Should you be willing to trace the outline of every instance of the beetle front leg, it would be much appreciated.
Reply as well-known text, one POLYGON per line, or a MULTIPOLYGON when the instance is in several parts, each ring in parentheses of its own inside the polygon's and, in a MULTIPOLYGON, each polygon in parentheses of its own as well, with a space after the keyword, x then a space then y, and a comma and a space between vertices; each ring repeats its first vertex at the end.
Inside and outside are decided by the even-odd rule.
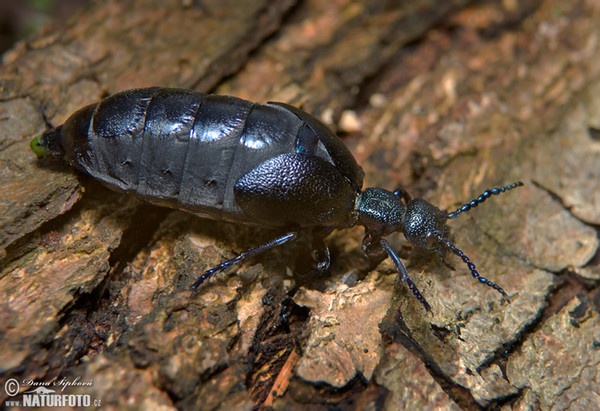
POLYGON ((406 268, 399 257, 386 240, 374 235, 367 233, 363 241, 363 249, 369 258, 380 258, 386 254, 393 262, 399 275, 399 279, 403 281, 416 299, 423 304, 426 311, 430 311, 431 307, 412 280, 409 275, 406 268))
POLYGON ((400 276, 400 279, 405 282, 415 298, 422 303, 426 311, 431 311, 431 307, 424 297, 422 295, 408 274, 406 268, 398 256, 391 247, 388 242, 384 239, 380 239, 379 243, 384 250, 388 255, 393 262, 396 267, 396 269, 400 276))
POLYGON ((365 236, 363 240, 362 248, 370 263, 372 268, 374 268, 382 262, 387 256, 385 252, 379 243, 381 237, 370 232, 366 232, 365 236))
POLYGON ((191 288, 194 292, 197 291, 201 284, 216 273, 223 271, 233 265, 240 263, 245 260, 252 257, 296 239, 298 236, 298 232, 290 232, 269 242, 248 250, 229 260, 225 261, 217 266, 206 271, 195 281, 191 288))

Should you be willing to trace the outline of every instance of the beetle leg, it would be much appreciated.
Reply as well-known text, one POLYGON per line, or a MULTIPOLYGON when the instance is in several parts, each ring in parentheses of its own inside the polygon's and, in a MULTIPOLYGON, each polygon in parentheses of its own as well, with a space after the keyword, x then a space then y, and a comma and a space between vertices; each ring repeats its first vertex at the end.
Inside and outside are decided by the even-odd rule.
POLYGON ((312 245, 314 250, 314 254, 317 262, 316 270, 320 273, 328 270, 330 266, 331 261, 330 252, 327 246, 323 240, 327 236, 334 230, 331 228, 318 228, 313 233, 313 238, 312 245))
POLYGON ((322 241, 320 241, 320 244, 315 245, 313 241, 313 247, 315 247, 314 252, 315 256, 317 260, 317 264, 316 268, 319 273, 326 271, 329 269, 331 261, 330 254, 329 250, 326 244, 322 241))
POLYGON ((284 244, 297 238, 299 234, 296 232, 290 232, 271 241, 254 248, 248 250, 231 259, 224 262, 204 272, 194 283, 191 287, 193 291, 197 291, 201 284, 216 273, 223 271, 231 266, 242 262, 247 259, 255 256, 276 247, 284 244))
POLYGON ((393 262, 400 277, 400 279, 406 283, 408 288, 412 293, 415 298, 422 303, 426 311, 430 311, 431 307, 426 300, 422 295, 410 277, 404 265, 400 259, 385 239, 380 239, 379 244, 387 254, 393 262))
POLYGON ((369 261, 372 265, 371 266, 373 269, 383 261, 387 256, 383 249, 379 243, 380 239, 380 236, 367 231, 363 240, 362 248, 364 253, 368 257, 369 261))
POLYGON ((399 188, 395 190, 393 194, 400 198, 404 202, 405 206, 412 199, 410 195, 406 190, 402 188, 399 188))

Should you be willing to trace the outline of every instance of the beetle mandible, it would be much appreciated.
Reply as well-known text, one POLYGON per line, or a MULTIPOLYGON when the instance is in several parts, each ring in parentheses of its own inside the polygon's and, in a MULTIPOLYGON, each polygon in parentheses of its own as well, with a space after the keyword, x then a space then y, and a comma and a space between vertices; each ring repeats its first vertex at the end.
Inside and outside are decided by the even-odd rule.
POLYGON ((379 188, 362 188, 363 172, 346 146, 321 122, 304 111, 283 103, 258 104, 234 97, 204 94, 187 90, 156 87, 123 91, 81 109, 69 117, 63 125, 48 130, 32 140, 30 146, 39 157, 49 156, 60 157, 73 166, 118 191, 129 193, 152 203, 186 211, 202 217, 285 230, 284 234, 204 272, 191 287, 195 290, 212 275, 246 259, 296 239, 303 229, 312 230, 318 271, 326 271, 330 264, 329 251, 323 240, 332 230, 361 225, 366 229, 362 248, 369 258, 388 256, 393 262, 400 278, 428 312, 431 308, 409 275, 403 263, 384 237, 400 231, 414 247, 435 252, 443 256, 449 250, 462 259, 475 279, 497 291, 509 302, 508 295, 500 286, 480 275, 475 265, 452 241, 447 221, 477 206, 490 197, 523 185, 519 182, 486 191, 450 214, 420 198, 412 198, 403 188, 392 192, 379 188))

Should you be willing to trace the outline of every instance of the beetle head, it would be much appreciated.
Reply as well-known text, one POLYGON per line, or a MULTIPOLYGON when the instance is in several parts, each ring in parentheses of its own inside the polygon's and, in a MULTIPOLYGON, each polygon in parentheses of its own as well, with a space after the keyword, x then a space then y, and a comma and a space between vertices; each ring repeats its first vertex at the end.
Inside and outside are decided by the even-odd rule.
POLYGON ((452 219, 476 207, 492 196, 500 194, 521 186, 523 182, 517 182, 508 185, 487 190, 477 197, 450 213, 443 211, 425 200, 420 198, 412 199, 405 190, 399 189, 392 193, 386 190, 378 188, 368 188, 363 191, 358 198, 355 209, 358 215, 358 224, 363 225, 366 231, 363 248, 368 255, 375 255, 379 252, 385 252, 392 260, 396 266, 401 279, 405 281, 413 294, 429 311, 430 307, 408 275, 406 269, 395 252, 383 237, 398 231, 403 232, 407 240, 417 248, 433 251, 443 256, 447 250, 458 256, 466 265, 475 279, 499 292, 506 300, 510 301, 508 296, 502 288, 490 280, 480 275, 475 265, 465 253, 453 244, 450 238, 450 228, 446 223, 448 219, 452 219))

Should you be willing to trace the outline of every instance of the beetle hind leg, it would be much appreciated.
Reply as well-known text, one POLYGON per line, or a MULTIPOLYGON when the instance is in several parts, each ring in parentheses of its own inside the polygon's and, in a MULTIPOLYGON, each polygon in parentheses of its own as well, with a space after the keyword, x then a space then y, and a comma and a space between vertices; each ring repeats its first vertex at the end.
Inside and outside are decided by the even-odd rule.
POLYGON ((191 287, 194 292, 198 290, 201 285, 208 279, 217 273, 221 272, 234 265, 238 264, 247 259, 294 240, 298 237, 298 232, 289 232, 266 243, 243 252, 237 256, 218 265, 204 272, 194 283, 191 287))

